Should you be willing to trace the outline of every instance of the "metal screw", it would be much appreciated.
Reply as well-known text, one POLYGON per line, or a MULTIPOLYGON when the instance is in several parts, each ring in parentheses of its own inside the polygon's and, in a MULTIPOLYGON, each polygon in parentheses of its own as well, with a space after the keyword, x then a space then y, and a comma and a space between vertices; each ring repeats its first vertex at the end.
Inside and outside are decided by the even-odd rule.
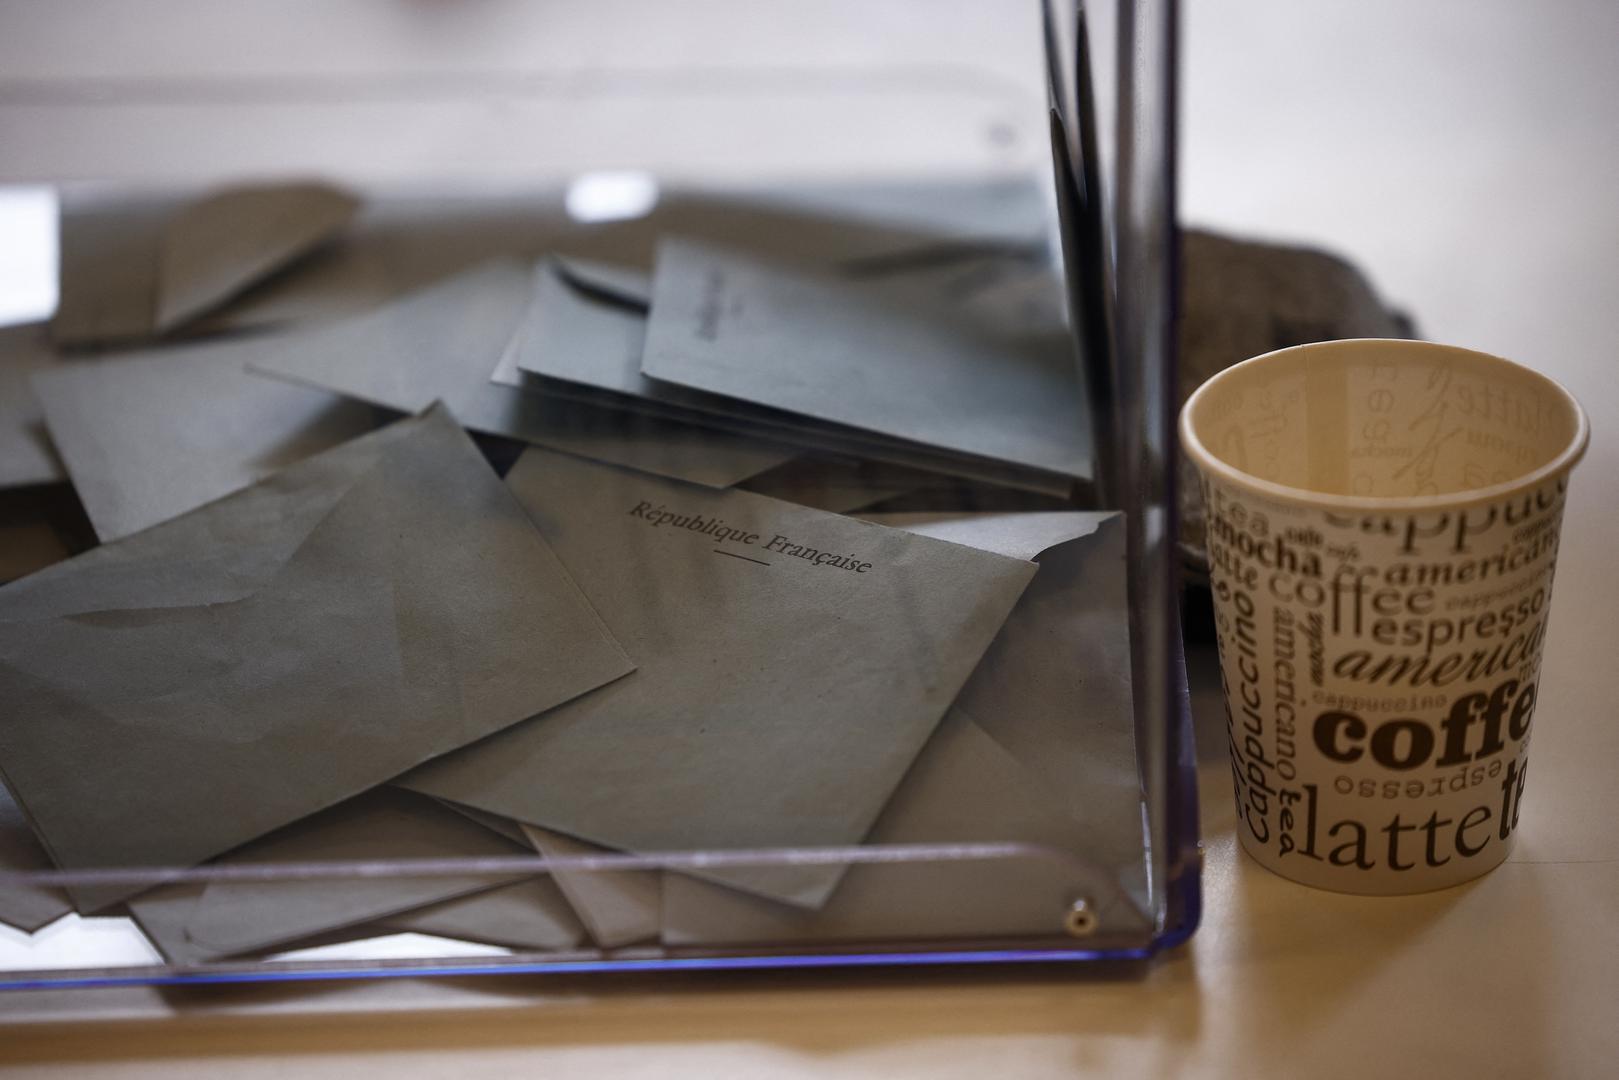
POLYGON ((1064 918, 1064 928, 1069 935, 1078 938, 1087 937, 1094 933, 1098 925, 1098 920, 1087 899, 1079 898, 1072 903, 1064 918))

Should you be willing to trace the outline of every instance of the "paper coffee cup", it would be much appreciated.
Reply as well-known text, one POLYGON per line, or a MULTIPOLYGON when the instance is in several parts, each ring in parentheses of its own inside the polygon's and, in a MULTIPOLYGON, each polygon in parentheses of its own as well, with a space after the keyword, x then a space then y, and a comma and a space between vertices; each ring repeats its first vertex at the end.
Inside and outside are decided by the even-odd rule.
POLYGON ((1354 893, 1398 894, 1442 888, 1475 877, 1505 859, 1520 820, 1567 477, 1588 443, 1588 421, 1574 398, 1556 382, 1504 359, 1454 347, 1400 340, 1352 340, 1287 348, 1243 362, 1210 379, 1189 400, 1180 417, 1181 444, 1200 471, 1240 840, 1251 855, 1272 871, 1312 886, 1354 893))

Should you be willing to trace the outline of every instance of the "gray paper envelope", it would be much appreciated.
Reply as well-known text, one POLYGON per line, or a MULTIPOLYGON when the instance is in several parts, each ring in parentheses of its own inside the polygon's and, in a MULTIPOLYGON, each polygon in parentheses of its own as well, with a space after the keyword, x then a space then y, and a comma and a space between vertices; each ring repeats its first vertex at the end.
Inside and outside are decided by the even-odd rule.
MULTIPOLYGON (((291 466, 259 485, 0 589, 0 767, 57 862, 69 867, 189 865, 211 857, 621 676, 632 667, 550 549, 468 439, 441 408, 291 466)), ((81 905, 107 904, 134 890, 108 887, 75 891, 81 905)))
POLYGON ((518 822, 462 804, 447 800, 437 800, 445 807, 464 816, 482 826, 524 848, 532 847, 523 825, 518 822))
POLYGON ((1087 827, 1086 855, 1115 871, 1126 890, 1138 896, 1146 891, 1140 832, 1141 812, 1133 717, 1124 517, 1120 514, 969 515, 952 521, 929 515, 872 515, 873 519, 895 527, 1034 559, 1041 568, 956 700, 956 707, 971 717, 1041 783, 1054 802, 1087 827))
MULTIPOLYGON (((615 948, 658 938, 662 919, 662 875, 659 871, 621 870, 560 870, 553 873, 555 882, 597 945, 603 948, 615 948)), ((524 831, 533 847, 547 857, 602 855, 602 849, 549 830, 524 825, 524 831)))
MULTIPOLYGON (((123 907, 155 948, 172 964, 189 965, 206 963, 226 958, 221 953, 191 940, 186 934, 186 925, 197 905, 206 886, 202 883, 185 883, 157 888, 125 901, 123 907)), ((281 954, 288 951, 349 942, 396 933, 376 922, 321 933, 297 941, 281 943, 251 955, 281 954)))
MULTIPOLYGON (((383 198, 369 203, 341 244, 256 287, 186 328, 209 331, 326 320, 360 312, 495 255, 541 251, 566 235, 568 247, 621 258, 646 248, 650 227, 572 229, 543 198, 383 198)), ((63 221, 63 301, 55 332, 62 341, 103 343, 151 336, 159 289, 158 252, 187 214, 185 196, 69 199, 63 221)), ((622 418, 602 403, 559 418, 554 397, 545 409, 530 402, 521 421, 491 406, 504 400, 497 394, 476 407, 458 399, 474 392, 451 382, 406 406, 393 399, 378 402, 410 410, 435 397, 464 406, 455 412, 469 425, 526 438, 544 421, 556 437, 532 441, 714 485, 744 462, 710 462, 706 456, 726 451, 726 444, 684 428, 694 416, 641 409, 646 416, 672 422, 669 426, 622 418), (612 429, 635 423, 639 440, 612 429), (692 442, 713 443, 704 450, 693 449, 692 442)), ((659 217, 681 231, 704 232, 765 250, 786 251, 821 262, 911 250, 928 239, 919 233, 860 221, 840 221, 790 209, 698 200, 690 204, 670 203, 659 217)), ((854 431, 833 433, 808 427, 796 437, 826 451, 874 455, 899 464, 966 473, 984 481, 1065 493, 1066 483, 1047 474, 1023 475, 984 462, 952 463, 929 456, 922 448, 887 445, 854 431)), ((601 292, 635 292, 638 273, 584 260, 565 260, 570 279, 601 292)), ((722 429, 748 446, 782 438, 782 432, 734 419, 722 425, 705 418, 704 425, 722 429)), ((233 190, 221 199, 227 209, 251 204, 254 189, 233 190)), ((265 197, 299 190, 288 185, 264 190, 265 197)), ((496 380, 517 384, 515 369, 496 380)))
POLYGON ((155 329, 165 333, 206 313, 264 277, 284 267, 337 234, 353 216, 359 205, 358 199, 334 187, 314 182, 231 187, 186 204, 167 224, 160 242, 155 329))
POLYGON ((1130 690, 1123 519, 1115 513, 1062 512, 1022 514, 873 514, 868 520, 1039 562, 1041 568, 959 696, 955 707, 867 838, 872 843, 1020 842, 1047 845, 1081 856, 1090 866, 1083 874, 1038 859, 852 868, 824 910, 815 916, 671 874, 666 875, 665 943, 689 945, 1058 933, 1062 910, 1076 895, 1090 898, 1105 931, 1140 928, 1145 872, 1130 690))
MULTIPOLYGON (((463 876, 411 878, 390 877, 272 882, 208 882, 186 925, 187 937, 205 947, 227 953, 258 949, 406 911, 419 906, 509 883, 515 875, 468 874, 463 876)), ((433 800, 385 787, 288 826, 220 860, 229 866, 304 862, 509 857, 526 852, 433 800)))
POLYGON ((51 321, 51 335, 58 344, 73 346, 127 342, 151 336, 155 325, 158 285, 158 256, 164 228, 185 199, 172 193, 108 194, 67 191, 61 196, 59 237, 58 307, 51 321))
MULTIPOLYGON (((452 186, 438 190, 368 192, 364 205, 338 239, 289 271, 265 278, 186 329, 202 332, 231 331, 350 316, 495 257, 533 257, 557 248, 623 264, 650 265, 652 244, 660 232, 707 237, 720 243, 820 262, 890 256, 986 233, 990 243, 1039 243, 1043 207, 1034 185, 999 186, 988 208, 976 192, 964 201, 935 183, 902 188, 879 184, 867 193, 854 189, 786 190, 776 183, 767 191, 687 191, 665 188, 653 213, 646 219, 584 226, 567 215, 560 186, 525 189, 452 186)), ((157 308, 159 254, 166 226, 199 193, 68 191, 63 197, 60 310, 54 324, 58 341, 102 344, 150 336, 157 308)))
MULTIPOLYGON (((521 457, 506 480, 638 665, 636 675, 404 779, 413 788, 612 848, 634 851, 857 843, 1001 625, 1035 569, 1031 564, 741 492, 709 490, 533 450, 521 457)), ((817 905, 837 880, 838 866, 715 870, 713 876, 796 903, 817 905)))
POLYGON ((936 860, 852 866, 823 909, 811 913, 672 873, 664 875, 664 943, 670 945, 769 945, 833 941, 1060 936, 1071 904, 1082 897, 1092 902, 1105 928, 1140 930, 1144 922, 1101 874, 1060 857, 1087 854, 1091 831, 1061 811, 1008 753, 961 712, 952 709, 871 831, 872 844, 1028 844, 1042 852, 994 860, 936 860))
MULTIPOLYGON (((952 510, 861 514, 864 520, 1025 560, 1034 560, 1043 552, 1060 544, 1094 535, 1107 522, 1120 516, 1117 511, 1086 511, 984 512, 952 510)), ((1108 590, 1108 596, 1123 595, 1116 590, 1108 590)))
POLYGON ((947 451, 1083 479, 1090 475, 1091 453, 1087 411, 1070 346, 1063 335, 1025 339, 1000 333, 960 316, 945 304, 903 303, 903 296, 814 272, 766 263, 735 253, 667 239, 659 250, 642 372, 654 378, 947 451))
MULTIPOLYGON (((584 920, 590 936, 598 946, 613 947, 656 937, 659 925, 659 876, 656 872, 555 870, 545 879, 547 887, 560 890, 557 895, 569 912, 584 920)), ((547 856, 599 855, 603 850, 557 833, 524 824, 459 803, 443 799, 443 804, 502 836, 547 856)))
MULTIPOLYGON (((535 295, 511 343, 490 378, 508 386, 543 387, 547 392, 607 408, 620 408, 671 421, 702 424, 737 434, 832 452, 875 458, 901 467, 972 476, 990 482, 1067 495, 1072 480, 1050 474, 948 455, 914 444, 648 378, 641 370, 647 327, 645 298, 651 281, 634 271, 584 260, 550 258, 536 268, 535 295)), ((884 275, 884 286, 914 305, 916 292, 942 292, 945 288, 932 276, 913 271, 899 276, 884 275)), ((878 284, 862 283, 862 289, 875 290, 878 284)))
MULTIPOLYGON (((0 921, 30 934, 73 909, 67 898, 59 889, 28 883, 0 883, 0 921)), ((54 869, 48 855, 37 840, 31 827, 4 785, 0 783, 0 869, 8 871, 36 871, 54 869)))
POLYGON ((649 274, 641 270, 585 259, 553 255, 552 260, 560 274, 578 289, 637 311, 643 315, 651 308, 651 279, 649 274))
POLYGON ((252 361, 250 369, 388 407, 413 412, 439 399, 468 428, 714 486, 726 486, 789 459, 796 451, 778 445, 565 400, 492 382, 490 376, 514 335, 533 292, 533 267, 519 261, 497 260, 418 291, 373 312, 350 319, 252 361))
POLYGON ((198 318, 330 239, 349 219, 357 205, 350 196, 324 185, 296 183, 230 188, 210 194, 69 192, 63 198, 60 222, 59 305, 52 322, 52 337, 63 345, 107 345, 143 340, 198 318))
POLYGON ((329 393, 249 373, 245 362, 272 347, 296 348, 296 339, 276 347, 266 340, 249 339, 208 345, 181 346, 58 365, 35 376, 34 389, 42 402, 52 438, 60 450, 89 518, 103 541, 116 539, 179 515, 246 486, 278 469, 372 429, 376 419, 370 407, 329 393))
POLYGON ((1025 337, 1069 337, 1061 269, 1051 265, 1045 244, 1013 243, 996 246, 940 245, 886 258, 852 260, 839 266, 839 276, 881 296, 884 302, 902 307, 947 308, 970 320, 979 331, 1014 340, 1025 337))
POLYGON ((61 481, 68 476, 46 431, 43 411, 30 384, 33 374, 48 370, 56 364, 55 352, 47 339, 44 324, 33 323, 0 328, 0 489, 61 481))
POLYGON ((586 944, 586 929, 556 884, 544 876, 509 884, 389 917, 376 925, 391 932, 412 932, 527 950, 566 950, 586 944))
POLYGON ((820 455, 806 455, 777 468, 750 478, 739 485, 740 489, 831 512, 846 514, 939 482, 941 478, 934 474, 883 463, 820 455))
MULTIPOLYGON (((160 887, 126 901, 133 915, 166 955, 181 963, 263 950, 509 883, 515 875, 472 874, 416 878, 367 877, 195 883, 160 887)), ((214 866, 237 867, 349 861, 510 857, 525 851, 432 800, 386 787, 366 793, 273 832, 214 861, 214 866)))
MULTIPOLYGON (((203 322, 211 329, 238 329, 350 315, 500 256, 531 259, 553 250, 626 266, 649 266, 656 237, 665 232, 708 237, 717 242, 824 263, 910 251, 941 243, 939 225, 898 224, 911 216, 903 212, 849 214, 847 194, 804 202, 802 195, 772 184, 768 193, 739 191, 684 191, 665 187, 653 212, 644 219, 583 225, 567 214, 562 188, 521 189, 454 186, 439 190, 368 192, 364 207, 336 244, 291 272, 267 281, 203 322)), ((959 206, 939 208, 937 186, 924 185, 898 196, 891 188, 886 194, 907 209, 931 202, 933 220, 954 236, 984 230, 983 219, 993 216, 991 243, 1040 243, 1041 206, 1031 184, 1012 197, 1018 206, 997 205, 995 214, 961 215, 959 206)))
MULTIPOLYGON (((657 937, 660 924, 660 874, 655 871, 611 871, 553 870, 545 882, 555 889, 570 913, 583 920, 591 939, 600 947, 615 947, 657 937)), ((555 832, 524 824, 444 799, 443 804, 507 838, 547 856, 603 855, 604 850, 555 832)))
MULTIPOLYGON (((595 390, 657 400, 657 386, 640 374, 639 368, 647 321, 644 300, 650 289, 650 278, 635 271, 576 260, 567 263, 552 257, 536 264, 533 298, 513 339, 509 365, 496 370, 496 378, 511 385, 523 385, 522 372, 595 390), (580 270, 594 277, 580 278, 580 270)), ((683 406, 692 395, 682 395, 678 388, 662 401, 672 406, 683 406)))
POLYGON ((200 899, 205 887, 205 883, 189 882, 154 888, 125 901, 125 909, 147 938, 171 964, 196 964, 218 959, 217 953, 190 940, 185 933, 186 924, 200 899))

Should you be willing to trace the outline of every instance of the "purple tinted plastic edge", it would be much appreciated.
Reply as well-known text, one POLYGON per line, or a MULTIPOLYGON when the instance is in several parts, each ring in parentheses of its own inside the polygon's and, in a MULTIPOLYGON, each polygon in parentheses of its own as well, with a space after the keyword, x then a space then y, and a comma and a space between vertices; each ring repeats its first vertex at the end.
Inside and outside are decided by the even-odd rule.
POLYGON ((1164 938, 1138 948, 1084 950, 1080 949, 966 950, 950 952, 902 953, 811 954, 759 957, 668 958, 541 962, 505 964, 454 963, 367 970, 279 971, 270 970, 182 973, 167 975, 90 975, 64 979, 42 978, 0 979, 0 990, 103 988, 138 985, 173 985, 353 980, 511 974, 564 974, 585 973, 796 969, 887 966, 932 966, 1022 963, 1059 963, 1146 960, 1160 950, 1164 938))

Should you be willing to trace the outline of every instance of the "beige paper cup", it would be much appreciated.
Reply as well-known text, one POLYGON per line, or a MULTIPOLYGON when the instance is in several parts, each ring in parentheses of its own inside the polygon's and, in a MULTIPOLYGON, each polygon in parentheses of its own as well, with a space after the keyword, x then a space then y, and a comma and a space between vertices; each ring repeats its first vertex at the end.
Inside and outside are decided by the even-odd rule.
POLYGON ((1353 893, 1398 894, 1442 888, 1480 875, 1506 858, 1519 820, 1567 478, 1588 443, 1588 420, 1573 397, 1554 381, 1506 360, 1460 348, 1400 340, 1354 340, 1293 347, 1245 361, 1210 379, 1190 398, 1179 419, 1182 445, 1200 471, 1240 833, 1244 848, 1265 867, 1307 885, 1353 893))

